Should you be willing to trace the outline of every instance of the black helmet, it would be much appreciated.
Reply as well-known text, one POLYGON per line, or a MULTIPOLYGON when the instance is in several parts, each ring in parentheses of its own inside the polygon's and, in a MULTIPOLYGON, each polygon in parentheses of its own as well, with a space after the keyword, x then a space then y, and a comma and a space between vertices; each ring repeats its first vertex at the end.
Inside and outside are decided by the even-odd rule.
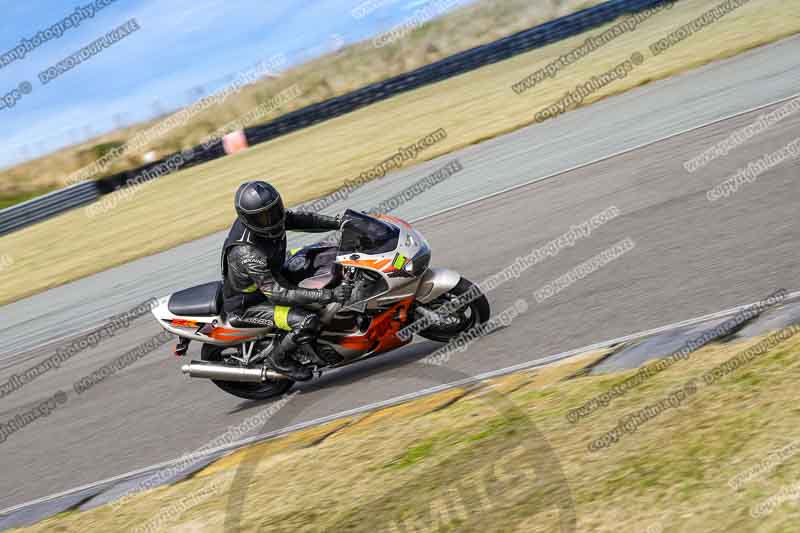
POLYGON ((249 229, 258 235, 268 238, 282 238, 285 233, 285 211, 281 196, 273 186, 263 181, 255 181, 242 184, 237 191, 235 197, 235 207, 239 220, 249 229))

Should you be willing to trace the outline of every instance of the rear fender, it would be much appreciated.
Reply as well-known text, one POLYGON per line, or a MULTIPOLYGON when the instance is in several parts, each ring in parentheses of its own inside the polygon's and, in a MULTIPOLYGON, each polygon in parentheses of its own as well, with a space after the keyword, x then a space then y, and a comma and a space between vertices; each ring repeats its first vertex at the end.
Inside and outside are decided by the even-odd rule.
POLYGON ((160 326, 165 330, 179 337, 198 342, 223 346, 237 345, 247 341, 257 340, 272 332, 272 328, 234 328, 219 315, 207 316, 179 316, 169 311, 168 305, 170 297, 160 298, 152 311, 153 315, 160 326))

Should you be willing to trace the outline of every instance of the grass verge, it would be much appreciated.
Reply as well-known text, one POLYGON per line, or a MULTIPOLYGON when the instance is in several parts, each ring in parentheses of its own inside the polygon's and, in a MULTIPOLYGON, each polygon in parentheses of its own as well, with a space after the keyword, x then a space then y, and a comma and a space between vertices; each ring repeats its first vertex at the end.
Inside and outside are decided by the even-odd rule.
MULTIPOLYGON (((628 59, 636 49, 648 56, 648 46, 719 3, 711 0, 680 2, 560 73, 557 77, 518 97, 510 87, 557 56, 582 44, 588 35, 597 35, 601 29, 391 99, 325 123, 269 142, 241 153, 143 185, 101 216, 88 218, 84 210, 77 210, 0 238, 0 249, 15 259, 0 281, 0 305, 163 250, 226 228, 232 220, 232 194, 242 181, 268 177, 284 194, 289 206, 328 193, 391 156, 399 146, 406 146, 442 127, 448 132, 448 138, 423 152, 420 158, 430 159, 533 123, 535 113, 563 96, 564 92, 628 59)), ((781 0, 753 0, 749 3, 659 56, 649 58, 626 78, 609 85, 585 100, 584 105, 657 79, 663 78, 800 32, 800 12, 788 10, 781 0)))
POLYGON ((705 346, 686 360, 655 376, 576 424, 568 421, 565 414, 636 372, 574 378, 575 371, 600 357, 591 353, 555 366, 500 378, 479 389, 447 392, 274 440, 227 456, 185 482, 139 494, 116 512, 107 507, 53 517, 23 531, 126 530, 144 523, 207 486, 220 486, 220 493, 180 511, 161 524, 171 531, 222 531, 230 497, 244 497, 238 521, 242 531, 367 531, 404 530, 459 531, 559 531, 557 508, 542 505, 561 489, 544 480, 534 448, 524 449, 543 435, 561 465, 574 506, 578 532, 647 531, 796 531, 796 502, 780 502, 757 519, 753 514, 769 498, 794 485, 800 474, 799 408, 794 407, 796 374, 800 367, 800 335, 793 336, 709 385, 701 376, 758 343, 761 339, 705 346), (590 452, 588 444, 615 426, 620 419, 671 394, 691 380, 698 380, 697 390, 686 402, 662 412, 602 451, 590 452), (498 397, 512 401, 517 410, 515 416, 499 416, 498 397), (759 473, 736 486, 730 482, 739 474, 755 471, 759 473))

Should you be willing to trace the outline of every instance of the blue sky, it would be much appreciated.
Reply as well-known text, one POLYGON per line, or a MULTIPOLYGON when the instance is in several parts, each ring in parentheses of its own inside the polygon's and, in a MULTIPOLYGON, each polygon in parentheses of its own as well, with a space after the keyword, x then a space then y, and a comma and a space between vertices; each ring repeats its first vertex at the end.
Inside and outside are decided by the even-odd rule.
MULTIPOLYGON (((0 69, 0 98, 26 80, 34 88, 11 108, 0 109, 0 123, 3 127, 0 167, 17 162, 27 154, 33 156, 113 128, 114 116, 121 113, 123 121, 130 123, 153 116, 157 99, 165 111, 189 103, 189 91, 196 86, 221 87, 230 76, 278 53, 285 53, 291 62, 298 62, 331 49, 337 34, 349 44, 389 30, 426 5, 427 0, 371 0, 378 8, 358 20, 350 12, 366 0, 274 0, 269 2, 249 0, 117 0, 75 28, 69 29, 59 38, 48 41, 24 57, 0 69), (38 74, 132 18, 136 18, 141 29, 46 85, 39 81, 38 74)), ((0 33, 0 55, 57 22, 93 0, 41 0, 30 2, 0 0, 4 16, 0 33)))

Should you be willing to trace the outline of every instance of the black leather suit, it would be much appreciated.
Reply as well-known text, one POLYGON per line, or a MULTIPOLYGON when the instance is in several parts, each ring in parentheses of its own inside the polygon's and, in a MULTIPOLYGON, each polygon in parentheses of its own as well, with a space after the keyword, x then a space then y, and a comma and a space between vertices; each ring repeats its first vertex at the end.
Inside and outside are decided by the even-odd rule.
MULTIPOLYGON (((248 229, 237 219, 230 231, 223 248, 222 257, 224 311, 231 324, 236 327, 273 327, 293 332, 292 336, 295 343, 307 342, 319 332, 320 324, 316 313, 302 307, 305 305, 318 303, 325 304, 333 300, 332 291, 327 289, 317 290, 302 289, 291 286, 281 273, 286 256, 286 237, 271 239, 260 237, 248 229)), ((309 232, 325 232, 339 229, 339 219, 311 213, 295 213, 287 211, 285 221, 286 230, 309 232)))

